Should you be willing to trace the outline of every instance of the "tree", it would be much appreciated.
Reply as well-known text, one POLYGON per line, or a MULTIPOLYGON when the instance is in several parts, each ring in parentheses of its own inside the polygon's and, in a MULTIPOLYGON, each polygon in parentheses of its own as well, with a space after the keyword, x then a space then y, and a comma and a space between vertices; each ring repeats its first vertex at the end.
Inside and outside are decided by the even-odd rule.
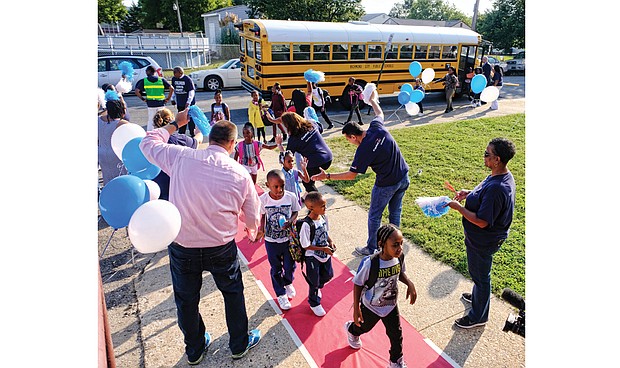
POLYGON ((130 33, 143 28, 142 25, 143 19, 145 18, 145 14, 143 13, 141 8, 138 4, 134 4, 128 9, 128 13, 126 17, 121 22, 121 26, 125 32, 130 33))
POLYGON ((127 13, 127 9, 123 4, 122 0, 98 0, 98 22, 111 24, 117 22, 119 22, 124 19, 127 13))
POLYGON ((138 3, 142 9, 145 16, 142 24, 144 28, 156 28, 158 23, 162 23, 164 28, 177 32, 180 31, 178 22, 177 13, 173 8, 173 4, 178 3, 184 31, 195 32, 204 30, 204 23, 201 14, 207 13, 218 9, 232 5, 232 0, 138 0, 138 3))
POLYGON ((495 0, 493 4, 493 9, 483 14, 480 18, 477 27, 477 32, 483 35, 483 38, 493 43, 494 47, 506 50, 512 47, 522 48, 525 47, 525 0, 495 0))
POLYGON ((471 24, 471 19, 454 5, 443 0, 405 0, 401 3, 396 3, 390 12, 390 16, 397 17, 405 17, 409 19, 432 20, 444 21, 453 20, 461 20, 467 24, 471 24))
POLYGON ((247 4, 250 9, 248 16, 252 18, 282 19, 331 22, 345 22, 351 20, 358 20, 365 13, 360 0, 248 0, 247 4))

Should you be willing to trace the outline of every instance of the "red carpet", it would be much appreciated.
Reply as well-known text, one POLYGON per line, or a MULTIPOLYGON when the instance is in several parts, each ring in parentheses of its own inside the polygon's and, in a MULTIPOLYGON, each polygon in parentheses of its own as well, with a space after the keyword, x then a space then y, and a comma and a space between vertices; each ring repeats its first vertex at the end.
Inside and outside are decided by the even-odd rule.
MULTIPOLYGON (((387 367, 389 362, 389 341, 382 322, 378 323, 372 331, 361 336, 363 347, 359 350, 351 349, 348 344, 344 323, 352 319, 353 288, 352 275, 346 265, 336 258, 332 258, 334 277, 322 290, 322 304, 327 313, 324 317, 318 317, 313 314, 307 301, 308 287, 298 264, 293 285, 298 293, 291 301, 292 308, 281 315, 290 325, 318 367, 343 367, 348 368, 387 367)), ((449 362, 437 353, 407 321, 401 318, 401 324, 403 332, 403 348, 405 360, 410 368, 425 367, 454 367, 449 362)), ((250 244, 243 230, 244 226, 241 222, 236 240, 238 247, 248 262, 248 266, 255 278, 261 281, 273 299, 276 298, 271 281, 269 264, 263 242, 250 244)), ((401 310, 411 307, 403 296, 399 294, 399 306, 401 310)))

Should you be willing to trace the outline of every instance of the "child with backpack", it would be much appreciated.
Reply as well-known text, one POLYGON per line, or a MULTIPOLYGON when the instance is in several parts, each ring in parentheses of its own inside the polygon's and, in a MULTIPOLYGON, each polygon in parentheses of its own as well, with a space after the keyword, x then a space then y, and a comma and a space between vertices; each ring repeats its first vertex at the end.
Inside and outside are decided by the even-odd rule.
POLYGON ((400 281, 407 285, 406 298, 410 298, 410 305, 417 300, 417 293, 413 282, 406 276, 402 243, 403 243, 403 236, 400 230, 393 224, 387 224, 380 227, 377 233, 377 242, 381 252, 365 257, 362 261, 353 280, 354 288, 353 321, 345 322, 349 346, 359 350, 362 346, 360 335, 370 331, 380 319, 383 323, 391 345, 389 352, 390 356, 390 364, 387 368, 396 367, 406 367, 402 350, 402 334, 397 303, 398 289, 397 281, 400 281))
POLYGON ((291 226, 295 224, 300 206, 295 195, 285 189, 285 181, 284 174, 278 168, 268 171, 266 178, 266 185, 269 190, 260 196, 261 206, 261 225, 256 237, 257 241, 264 237, 268 260, 271 268, 270 272, 273 287, 280 309, 287 310, 291 308, 290 300, 296 295, 296 291, 292 283, 296 266, 289 250, 290 242, 289 233, 291 226))
POLYGON ((254 184, 256 184, 258 169, 262 166, 264 171, 264 165, 260 157, 260 151, 264 148, 269 149, 273 149, 277 146, 265 146, 260 142, 254 139, 254 129, 252 124, 248 122, 244 125, 242 133, 243 134, 244 140, 236 144, 234 158, 246 168, 252 177, 254 184))
POLYGON ((296 197, 300 206, 303 204, 302 193, 303 191, 299 182, 300 177, 307 184, 309 181, 309 175, 307 171, 307 166, 308 158, 302 158, 300 165, 302 170, 293 167, 294 163, 294 155, 289 149, 283 152, 280 152, 279 159, 285 179, 285 190, 289 191, 295 194, 296 197))
POLYGON ((331 263, 331 256, 335 252, 336 248, 328 233, 329 228, 327 220, 325 216, 326 203, 320 192, 311 192, 306 195, 304 203, 310 212, 303 220, 299 229, 299 240, 301 245, 305 251, 304 258, 306 269, 306 274, 304 275, 309 286, 309 293, 308 300, 311 309, 315 315, 321 317, 327 313, 321 305, 321 299, 322 295, 321 290, 328 281, 332 279, 333 275, 333 269, 331 263))
POLYGON ((268 106, 259 96, 258 91, 255 90, 251 92, 252 99, 248 106, 248 117, 249 121, 252 125, 257 131, 257 137, 259 142, 262 134, 264 144, 267 142, 265 134, 265 125, 262 118, 262 110, 268 106))

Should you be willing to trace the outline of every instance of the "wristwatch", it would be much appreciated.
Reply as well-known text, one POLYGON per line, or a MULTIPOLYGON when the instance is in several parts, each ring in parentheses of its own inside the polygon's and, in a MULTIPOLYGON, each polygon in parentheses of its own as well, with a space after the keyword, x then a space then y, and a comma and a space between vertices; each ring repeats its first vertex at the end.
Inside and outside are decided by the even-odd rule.
POLYGON ((169 124, 175 127, 178 132, 179 128, 179 127, 177 122, 175 121, 173 121, 169 124))
POLYGON ((326 173, 326 177, 329 181, 331 177, 331 174, 330 173, 326 173))

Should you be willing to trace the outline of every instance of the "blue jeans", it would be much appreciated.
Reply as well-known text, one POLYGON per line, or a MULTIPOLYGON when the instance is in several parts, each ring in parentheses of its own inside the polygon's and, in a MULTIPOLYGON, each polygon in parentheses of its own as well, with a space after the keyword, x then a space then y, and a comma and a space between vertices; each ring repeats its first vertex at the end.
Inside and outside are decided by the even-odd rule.
POLYGON ((289 249, 289 241, 282 243, 280 243, 265 241, 265 245, 268 259, 270 266, 270 271, 273 288, 277 296, 285 295, 286 293, 284 286, 289 285, 294 281, 294 272, 296 268, 295 262, 292 258, 289 249))
POLYGON ((491 271, 493 256, 499 249, 504 240, 499 241, 497 244, 489 247, 476 247, 465 234, 465 241, 467 257, 468 269, 474 285, 472 291, 472 296, 471 309, 468 314, 470 321, 475 322, 484 322, 488 321, 490 307, 491 285, 491 271))
POLYGON ((327 261, 323 263, 312 256, 307 256, 305 260, 307 276, 306 279, 309 285, 309 292, 308 301, 311 307, 315 307, 321 304, 321 297, 318 296, 318 291, 323 288, 326 283, 333 278, 333 270, 331 262, 331 257, 327 259, 327 261))
POLYGON ((206 328, 199 310, 200 292, 202 284, 203 270, 211 273, 218 289, 222 293, 224 300, 226 321, 230 337, 229 346, 233 354, 243 352, 248 344, 248 319, 245 307, 244 290, 242 276, 237 258, 237 248, 234 239, 225 245, 208 248, 185 248, 174 242, 168 248, 174 296, 177 309, 178 324, 183 334, 186 347, 185 351, 189 360, 194 360, 200 357, 204 350, 206 328))
POLYGON ((389 222, 400 228, 402 208, 402 202, 404 195, 410 183, 407 172, 402 179, 395 185, 383 187, 374 186, 371 193, 371 199, 368 217, 368 235, 367 248, 371 251, 377 250, 377 232, 381 225, 382 215, 387 205, 389 214, 389 222))

